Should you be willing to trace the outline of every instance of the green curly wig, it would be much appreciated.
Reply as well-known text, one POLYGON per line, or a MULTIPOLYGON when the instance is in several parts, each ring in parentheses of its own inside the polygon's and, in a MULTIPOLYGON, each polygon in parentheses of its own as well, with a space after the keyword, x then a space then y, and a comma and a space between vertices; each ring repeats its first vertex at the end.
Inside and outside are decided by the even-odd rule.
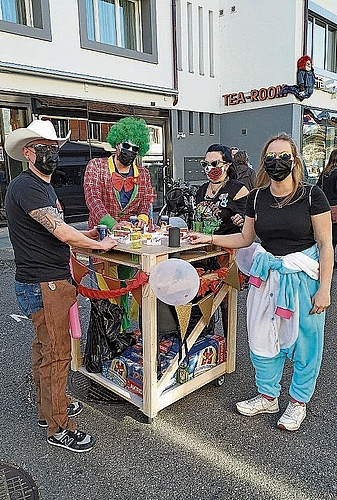
POLYGON ((149 131, 144 120, 131 117, 127 117, 122 119, 121 119, 114 125, 111 128, 106 139, 109 144, 114 147, 118 144, 129 141, 133 144, 137 145, 140 149, 139 154, 140 156, 144 156, 148 151, 150 146, 150 142, 149 131))

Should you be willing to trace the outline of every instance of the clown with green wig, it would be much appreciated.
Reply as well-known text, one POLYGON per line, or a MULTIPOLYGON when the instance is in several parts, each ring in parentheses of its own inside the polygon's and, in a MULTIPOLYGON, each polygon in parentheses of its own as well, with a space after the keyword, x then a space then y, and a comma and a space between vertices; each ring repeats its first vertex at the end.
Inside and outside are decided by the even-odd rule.
MULTIPOLYGON (((84 191, 86 203, 89 210, 88 228, 92 229, 99 224, 105 224, 109 230, 116 229, 122 225, 130 224, 130 217, 137 217, 137 226, 142 227, 148 223, 150 206, 153 194, 149 172, 145 167, 137 166, 135 161, 138 155, 142 157, 149 151, 149 132, 144 120, 128 117, 119 120, 116 124, 111 127, 106 140, 117 151, 108 158, 95 158, 90 160, 86 168, 84 179, 84 191)), ((130 324, 128 313, 127 295, 122 296, 121 304, 127 312, 123 320, 123 329, 127 329, 130 324)), ((122 280, 130 278, 132 269, 122 266, 118 266, 118 278, 122 280)))
POLYGON ((86 168, 84 179, 84 191, 86 203, 89 210, 89 219, 88 224, 90 229, 99 224, 104 224, 111 230, 121 223, 129 222, 131 216, 138 216, 139 227, 148 222, 148 218, 152 192, 149 172, 146 168, 135 165, 136 155, 143 156, 149 151, 149 132, 144 120, 128 117, 120 120, 112 126, 106 140, 112 147, 116 149, 116 153, 107 158, 98 158, 90 160, 86 168))

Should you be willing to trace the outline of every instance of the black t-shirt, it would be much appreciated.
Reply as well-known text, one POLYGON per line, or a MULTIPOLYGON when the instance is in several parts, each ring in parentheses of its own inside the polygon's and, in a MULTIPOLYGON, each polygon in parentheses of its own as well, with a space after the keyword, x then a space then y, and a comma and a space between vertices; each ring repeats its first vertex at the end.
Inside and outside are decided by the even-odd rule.
POLYGON ((240 232, 240 228, 232 222, 231 217, 238 213, 245 215, 247 196, 242 197, 237 200, 233 199, 244 185, 244 184, 237 180, 229 179, 223 187, 219 191, 214 198, 208 198, 206 194, 208 183, 203 184, 198 190, 196 196, 196 203, 197 205, 195 214, 196 218, 203 220, 208 219, 218 220, 220 225, 214 234, 232 234, 240 232))
POLYGON ((326 175, 321 174, 316 184, 322 189, 326 196, 331 206, 337 205, 337 168, 335 168, 326 175))
POLYGON ((36 283, 55 280, 66 279, 70 277, 69 263, 70 255, 70 250, 68 245, 62 242, 28 214, 32 210, 52 206, 57 214, 62 215, 62 209, 53 187, 34 174, 30 169, 19 174, 9 185, 6 196, 6 210, 9 234, 13 247, 16 266, 16 280, 25 283, 36 283))
MULTIPOLYGON (((299 252, 311 247, 315 242, 311 218, 312 215, 317 215, 329 211, 330 209, 327 199, 321 189, 316 186, 305 185, 303 194, 300 187, 290 203, 282 208, 275 208, 277 204, 268 187, 259 189, 255 189, 250 192, 248 196, 246 212, 246 216, 256 219, 254 225, 256 234, 261 239, 261 244, 265 250, 277 256, 283 256, 295 252, 299 252)), ((275 199, 281 201, 280 197, 275 199)))

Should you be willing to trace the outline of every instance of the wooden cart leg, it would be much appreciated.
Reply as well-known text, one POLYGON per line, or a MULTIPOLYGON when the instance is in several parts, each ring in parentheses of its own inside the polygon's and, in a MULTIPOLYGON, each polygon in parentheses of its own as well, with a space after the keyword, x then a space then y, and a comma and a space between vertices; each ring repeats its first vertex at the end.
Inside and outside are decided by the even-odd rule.
POLYGON ((235 370, 236 360, 236 340, 237 318, 237 299, 238 291, 232 287, 229 287, 228 298, 228 323, 227 346, 227 370, 229 374, 235 370))
MULTIPOLYGON (((157 375, 157 300, 149 284, 143 285, 142 302, 142 328, 143 350, 143 412, 151 422, 158 412, 158 398, 157 375)), ((156 264, 156 257, 152 255, 143 255, 143 270, 149 273, 156 264)))

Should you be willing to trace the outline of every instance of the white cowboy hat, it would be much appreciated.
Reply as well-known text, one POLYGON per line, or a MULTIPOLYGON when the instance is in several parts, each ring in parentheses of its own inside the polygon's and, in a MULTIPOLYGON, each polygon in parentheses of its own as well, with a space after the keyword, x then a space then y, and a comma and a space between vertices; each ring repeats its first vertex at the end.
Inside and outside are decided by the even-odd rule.
POLYGON ((28 161, 23 154, 22 148, 31 142, 40 139, 45 139, 55 141, 57 142, 60 148, 68 141, 71 133, 70 130, 65 138, 61 138, 57 137, 55 129, 50 120, 35 120, 26 128, 20 128, 13 131, 9 134, 5 142, 5 150, 10 157, 18 161, 28 161))

